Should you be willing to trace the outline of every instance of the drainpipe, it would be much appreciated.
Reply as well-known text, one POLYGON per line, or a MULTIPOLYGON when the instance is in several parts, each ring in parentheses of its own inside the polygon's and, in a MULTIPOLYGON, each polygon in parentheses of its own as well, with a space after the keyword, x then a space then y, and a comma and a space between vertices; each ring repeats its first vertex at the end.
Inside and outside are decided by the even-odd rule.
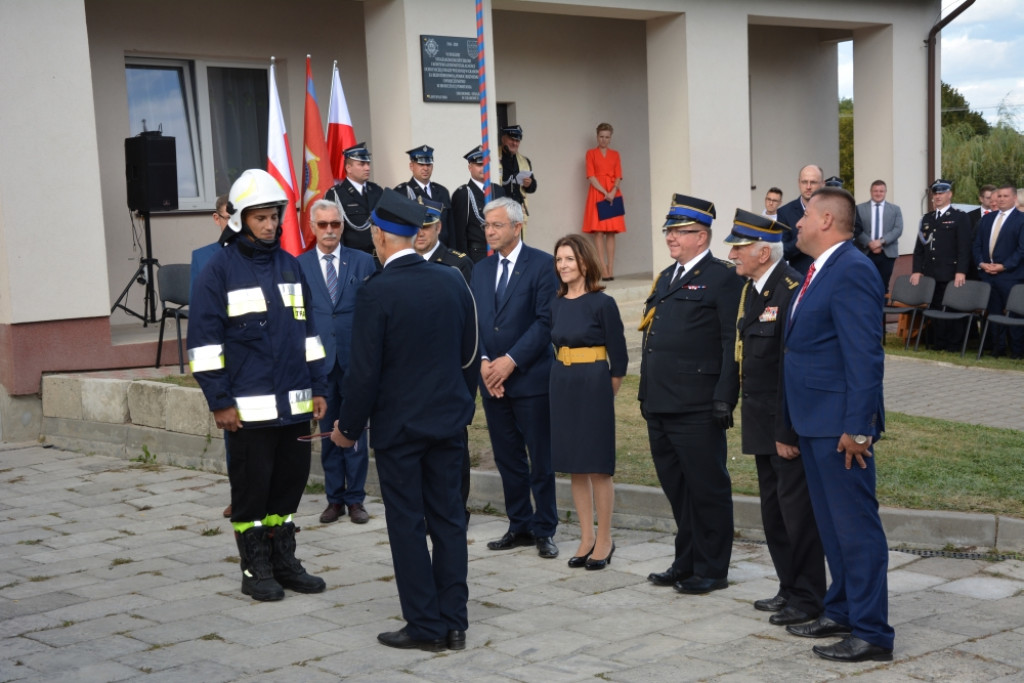
MULTIPOLYGON (((928 177, 924 180, 927 188, 932 181, 936 166, 936 148, 937 92, 939 86, 936 61, 936 39, 939 32, 967 9, 974 4, 975 0, 966 0, 960 6, 933 26, 929 32, 926 42, 928 52, 927 79, 927 170, 928 177)), ((941 168, 938 172, 941 176, 941 168)))

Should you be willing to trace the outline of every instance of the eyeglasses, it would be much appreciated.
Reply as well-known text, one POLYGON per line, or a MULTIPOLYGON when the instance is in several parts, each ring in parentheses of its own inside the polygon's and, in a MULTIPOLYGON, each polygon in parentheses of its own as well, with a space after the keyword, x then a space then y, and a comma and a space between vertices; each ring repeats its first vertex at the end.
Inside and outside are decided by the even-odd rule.
POLYGON ((489 228, 498 229, 502 229, 510 224, 509 223, 503 222, 492 222, 488 223, 483 223, 481 227, 485 230, 489 228))
POLYGON ((222 214, 215 211, 214 215, 222 220, 227 221, 230 219, 230 216, 226 214, 222 214))
POLYGON ((339 229, 342 224, 340 220, 336 220, 332 221, 315 221, 314 224, 320 229, 325 229, 329 226, 334 229, 339 229))
POLYGON ((666 237, 670 235, 674 235, 679 236, 704 232, 703 230, 697 229, 668 228, 663 228, 662 232, 666 237))

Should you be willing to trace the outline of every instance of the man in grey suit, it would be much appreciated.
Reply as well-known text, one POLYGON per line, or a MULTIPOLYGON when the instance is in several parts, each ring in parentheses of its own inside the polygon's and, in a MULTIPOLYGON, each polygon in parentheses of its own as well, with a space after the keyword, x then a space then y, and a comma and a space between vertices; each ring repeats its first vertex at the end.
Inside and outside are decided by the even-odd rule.
POLYGON ((884 180, 874 180, 871 186, 871 201, 857 205, 857 213, 865 229, 857 238, 857 243, 876 267, 881 277, 886 292, 888 292, 895 261, 899 254, 898 242, 903 230, 903 220, 900 207, 886 201, 887 186, 884 180))

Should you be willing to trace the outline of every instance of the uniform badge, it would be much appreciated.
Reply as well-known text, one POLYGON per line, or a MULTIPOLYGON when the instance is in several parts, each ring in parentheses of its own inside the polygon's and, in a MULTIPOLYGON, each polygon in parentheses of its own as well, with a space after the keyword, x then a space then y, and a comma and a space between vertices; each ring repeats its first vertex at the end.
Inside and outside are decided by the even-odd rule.
POLYGON ((706 285, 686 285, 682 288, 689 290, 701 290, 706 289, 706 285))
POLYGON ((778 312, 778 306, 770 306, 766 307, 759 317, 759 322, 773 322, 777 320, 778 312))

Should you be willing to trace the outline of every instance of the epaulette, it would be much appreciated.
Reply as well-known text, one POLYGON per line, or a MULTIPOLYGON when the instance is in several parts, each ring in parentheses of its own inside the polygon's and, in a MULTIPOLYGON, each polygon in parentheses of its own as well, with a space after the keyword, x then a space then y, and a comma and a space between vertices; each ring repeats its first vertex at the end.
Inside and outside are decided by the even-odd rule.
POLYGON ((713 261, 730 268, 735 268, 735 264, 733 262, 717 258, 718 257, 713 257, 713 261))
POLYGON ((466 254, 449 248, 449 252, 454 255, 459 259, 466 258, 466 254))
POLYGON ((794 289, 798 287, 800 283, 787 275, 788 276, 784 276, 784 282, 787 288, 790 290, 794 289))

